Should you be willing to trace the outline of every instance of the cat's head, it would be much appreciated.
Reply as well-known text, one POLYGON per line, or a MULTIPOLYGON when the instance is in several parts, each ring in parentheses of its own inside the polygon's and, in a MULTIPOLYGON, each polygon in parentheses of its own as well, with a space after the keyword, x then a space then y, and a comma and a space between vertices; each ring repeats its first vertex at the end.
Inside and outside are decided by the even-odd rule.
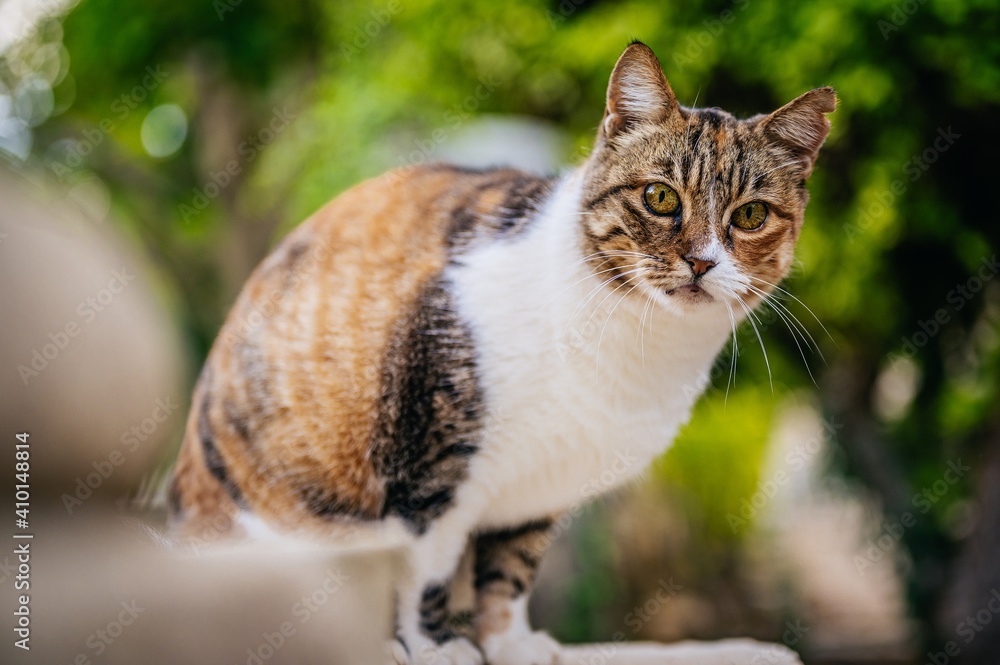
POLYGON ((687 311, 712 302, 736 303, 736 296, 751 305, 787 276, 808 198, 805 184, 830 125, 824 114, 834 111, 837 97, 829 86, 806 93, 772 113, 741 120, 717 108, 689 109, 680 106, 652 50, 640 43, 632 43, 618 60, 610 79, 605 113, 594 150, 584 167, 581 223, 584 229, 584 251, 599 278, 645 298, 649 293, 672 310, 687 311))

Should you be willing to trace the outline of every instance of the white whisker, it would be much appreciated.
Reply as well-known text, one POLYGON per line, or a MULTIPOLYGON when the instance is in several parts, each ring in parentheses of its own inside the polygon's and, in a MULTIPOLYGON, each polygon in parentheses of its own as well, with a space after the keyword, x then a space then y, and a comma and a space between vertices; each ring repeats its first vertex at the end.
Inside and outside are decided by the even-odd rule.
MULTIPOLYGON (((629 269, 636 268, 639 264, 635 263, 624 266, 615 266, 601 270, 589 272, 582 278, 574 282, 562 290, 545 303, 546 306, 549 306, 567 291, 577 285, 588 280, 593 276, 599 275, 621 269, 625 268, 629 269)), ((597 266, 599 267, 608 261, 605 261, 597 266)))
POLYGON ((786 295, 794 300, 798 303, 814 318, 837 348, 839 347, 834 339, 825 326, 811 309, 795 295, 779 286, 755 276, 751 276, 751 279, 754 279, 786 295))
MULTIPOLYGON (((630 295, 631 293, 638 285, 632 285, 620 298, 609 313, 606 319, 599 338, 595 359, 595 379, 599 379, 599 374, 600 352, 604 334, 608 324, 615 311, 624 299, 630 295)), ((631 278, 614 291, 616 291, 633 279, 631 278)))
POLYGON ((629 274, 633 274, 629 279, 608 293, 605 297, 594 309, 587 321, 583 327, 586 328, 597 313, 601 308, 606 300, 618 290, 634 278, 634 274, 641 272, 643 268, 637 268, 611 277, 592 291, 590 296, 582 303, 577 308, 570 317, 567 327, 575 318, 580 310, 584 307, 593 299, 600 288, 610 283, 616 279, 629 274))
POLYGON ((788 166, 801 163, 800 160, 793 160, 780 165, 769 170, 761 174, 757 178, 761 178, 775 171, 788 166))
MULTIPOLYGON (((792 335, 793 340, 800 353, 805 367, 814 385, 818 385, 812 372, 802 347, 799 341, 799 337, 802 333, 795 334, 798 329, 784 313, 778 307, 784 307, 768 297, 768 294, 761 292, 753 287, 749 287, 762 296, 764 302, 771 306, 774 311, 782 320, 792 335)), ((808 348, 808 343, 803 335, 803 342, 806 342, 808 348)))
POLYGON ((731 306, 727 300, 723 300, 727 310, 730 319, 733 344, 733 353, 731 361, 731 365, 724 402, 724 406, 728 404, 728 396, 731 384, 734 383, 739 350, 736 331, 736 321, 731 306))
POLYGON ((752 310, 747 305, 739 295, 734 294, 738 303, 745 311, 760 344, 767 369, 769 378, 769 383, 773 395, 773 380, 767 354, 760 332, 756 324, 752 310))
POLYGON ((640 345, 642 362, 643 367, 645 367, 644 342, 644 324, 647 312, 652 302, 653 293, 651 290, 647 295, 647 299, 642 311, 642 314, 639 323, 636 338, 637 345, 640 345))
POLYGON ((773 294, 769 294, 756 287, 748 285, 749 289, 757 293, 763 298, 766 303, 777 311, 779 307, 795 326, 810 350, 818 354, 825 363, 826 361, 825 357, 817 343, 811 334, 794 313, 773 294))

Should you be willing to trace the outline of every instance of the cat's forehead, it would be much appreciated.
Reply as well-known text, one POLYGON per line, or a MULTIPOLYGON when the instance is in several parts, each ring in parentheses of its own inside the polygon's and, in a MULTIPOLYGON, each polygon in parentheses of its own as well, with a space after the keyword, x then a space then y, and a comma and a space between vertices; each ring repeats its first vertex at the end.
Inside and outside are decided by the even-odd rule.
POLYGON ((718 130, 718 129, 729 130, 741 125, 741 121, 733 115, 718 107, 704 108, 697 108, 681 107, 681 115, 691 124, 702 128, 718 130))
POLYGON ((658 126, 644 136, 641 144, 634 144, 634 153, 625 159, 634 168, 633 175, 660 173, 671 176, 675 183, 687 187, 703 185, 709 178, 728 177, 731 171, 738 171, 744 178, 756 171, 763 171, 782 158, 781 151, 762 138, 757 128, 761 115, 743 120, 719 108, 681 108, 682 121, 658 126))
POLYGON ((756 143, 754 129, 757 119, 741 120, 720 108, 701 108, 695 109, 681 108, 682 122, 659 128, 663 145, 676 149, 680 147, 689 152, 707 156, 718 155, 730 148, 756 143))

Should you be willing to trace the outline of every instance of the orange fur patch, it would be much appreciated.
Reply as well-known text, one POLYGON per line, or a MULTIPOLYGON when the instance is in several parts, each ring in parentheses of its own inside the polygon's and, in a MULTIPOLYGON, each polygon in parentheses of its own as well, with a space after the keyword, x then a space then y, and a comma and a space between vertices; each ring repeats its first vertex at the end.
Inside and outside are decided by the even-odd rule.
POLYGON ((328 204, 290 234, 252 275, 226 321, 206 363, 209 377, 196 395, 176 472, 178 496, 184 518, 217 512, 234 504, 218 479, 208 471, 198 426, 202 392, 208 397, 206 420, 230 481, 253 512, 273 523, 299 527, 311 499, 336 502, 347 514, 369 519, 379 516, 385 497, 384 483, 373 471, 370 452, 372 429, 378 407, 382 361, 396 321, 415 300, 424 284, 443 269, 447 256, 450 217, 444 212, 455 197, 448 192, 463 175, 450 169, 422 168, 391 172, 357 186, 328 204), (303 496, 302 488, 321 488, 321 496, 303 496))

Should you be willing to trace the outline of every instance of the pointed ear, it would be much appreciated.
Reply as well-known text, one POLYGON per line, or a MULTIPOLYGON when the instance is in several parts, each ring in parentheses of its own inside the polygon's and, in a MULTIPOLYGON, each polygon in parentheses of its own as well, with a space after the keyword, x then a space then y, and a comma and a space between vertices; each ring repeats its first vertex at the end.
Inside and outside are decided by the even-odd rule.
POLYGON ((804 159, 804 178, 809 176, 819 151, 827 136, 830 128, 830 123, 825 114, 833 112, 837 104, 836 94, 831 87, 822 87, 807 92, 764 118, 757 127, 770 139, 792 149, 804 159))
POLYGON ((608 138, 612 138, 639 124, 662 122, 679 109, 677 100, 663 74, 659 62, 651 49, 640 42, 632 42, 618 60, 611 75, 607 95, 607 104, 601 132, 608 138))

